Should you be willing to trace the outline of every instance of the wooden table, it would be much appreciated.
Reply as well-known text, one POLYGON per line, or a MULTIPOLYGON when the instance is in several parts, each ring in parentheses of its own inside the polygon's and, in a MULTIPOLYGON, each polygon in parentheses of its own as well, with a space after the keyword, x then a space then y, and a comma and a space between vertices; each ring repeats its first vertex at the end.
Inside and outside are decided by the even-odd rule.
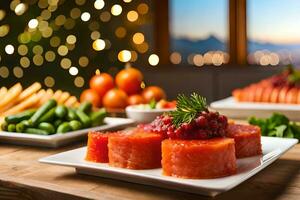
MULTIPOLYGON (((58 149, 51 149, 1 144, 0 147, 0 199, 41 199, 45 200, 70 199, 112 199, 125 200, 129 199, 140 200, 181 199, 189 200, 190 199, 209 199, 211 198, 198 195, 164 189, 102 178, 76 174, 74 169, 72 168, 42 164, 38 162, 39 158, 67 150, 76 148, 84 145, 84 143, 78 143, 70 146, 58 149)), ((216 197, 215 199, 239 199, 248 200, 271 199, 300 199, 300 144, 299 144, 267 168, 242 184, 230 191, 216 197)))

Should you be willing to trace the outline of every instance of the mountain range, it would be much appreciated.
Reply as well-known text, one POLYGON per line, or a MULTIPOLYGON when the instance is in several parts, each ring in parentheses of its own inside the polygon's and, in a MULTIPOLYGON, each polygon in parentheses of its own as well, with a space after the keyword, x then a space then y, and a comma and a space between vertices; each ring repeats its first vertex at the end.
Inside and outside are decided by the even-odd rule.
MULTIPOLYGON (((208 51, 218 51, 216 50, 226 51, 227 49, 227 43, 223 41, 212 35, 211 34, 208 38, 196 40, 192 40, 185 38, 172 38, 171 45, 172 43, 172 50, 180 52, 183 56, 183 57, 187 57, 190 54, 195 53, 199 53, 203 54, 208 51)), ((280 51, 285 49, 293 52, 294 51, 299 51, 300 53, 300 44, 284 44, 264 43, 250 40, 249 42, 248 40, 248 51, 250 52, 254 52, 258 50, 268 50, 274 52, 280 51)))

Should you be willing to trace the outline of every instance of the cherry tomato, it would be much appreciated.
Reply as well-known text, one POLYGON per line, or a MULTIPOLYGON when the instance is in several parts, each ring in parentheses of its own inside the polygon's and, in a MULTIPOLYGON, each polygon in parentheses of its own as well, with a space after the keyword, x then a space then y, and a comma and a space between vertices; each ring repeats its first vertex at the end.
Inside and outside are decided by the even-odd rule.
POLYGON ((101 99, 97 92, 95 90, 91 89, 86 89, 88 90, 84 90, 81 94, 80 99, 81 102, 88 101, 92 103, 94 107, 100 107, 101 105, 101 99))
POLYGON ((94 90, 99 94, 101 98, 105 95, 106 92, 113 88, 114 88, 114 80, 112 76, 106 73, 100 73, 99 75, 95 75, 91 78, 90 83, 90 88, 94 90))
POLYGON ((158 101, 162 99, 166 99, 166 95, 163 89, 157 86, 150 86, 146 88, 145 88, 143 92, 142 91, 142 95, 148 104, 152 99, 153 99, 158 102, 158 101))
POLYGON ((134 68, 130 67, 122 70, 116 75, 116 85, 117 85, 119 89, 121 89, 127 93, 129 95, 136 94, 140 92, 141 90, 141 84, 143 80, 143 76, 141 72, 138 70, 134 68))
POLYGON ((104 107, 109 108, 125 108, 127 105, 128 96, 127 95, 124 91, 115 88, 110 90, 104 95, 103 99, 103 103, 104 107))

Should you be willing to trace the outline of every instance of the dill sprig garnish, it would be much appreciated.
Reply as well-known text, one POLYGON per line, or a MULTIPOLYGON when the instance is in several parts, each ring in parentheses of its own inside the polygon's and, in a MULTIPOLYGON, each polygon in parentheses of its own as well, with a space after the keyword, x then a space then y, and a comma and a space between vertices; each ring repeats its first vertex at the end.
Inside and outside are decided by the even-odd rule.
POLYGON ((208 111, 206 100, 206 99, 198 94, 194 93, 192 93, 189 97, 183 94, 179 94, 177 98, 177 102, 176 109, 175 111, 170 112, 170 114, 173 118, 173 124, 177 127, 184 123, 189 123, 194 119, 196 118, 198 114, 202 111, 208 111))

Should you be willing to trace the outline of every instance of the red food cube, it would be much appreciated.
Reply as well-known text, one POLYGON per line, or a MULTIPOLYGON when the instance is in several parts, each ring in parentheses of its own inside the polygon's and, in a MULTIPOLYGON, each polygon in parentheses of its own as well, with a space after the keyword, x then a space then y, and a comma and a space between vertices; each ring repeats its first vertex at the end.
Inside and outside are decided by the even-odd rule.
POLYGON ((89 132, 88 137, 87 152, 86 156, 86 160, 93 162, 106 163, 108 162, 108 132, 107 134, 99 132, 89 132))
POLYGON ((261 139, 261 132, 260 127, 252 125, 231 124, 229 124, 227 130, 226 137, 234 138, 235 142, 235 147, 236 157, 239 158, 248 157, 262 154, 261 139))
POLYGON ((162 142, 162 162, 163 174, 169 176, 173 176, 183 178, 207 179, 228 176, 236 173, 237 168, 236 163, 234 140, 230 138, 213 138, 215 139, 201 140, 177 140, 167 139, 162 142))
POLYGON ((130 133, 126 134, 126 133, 119 135, 114 135, 109 137, 108 141, 108 145, 109 165, 111 166, 124 168, 135 169, 146 169, 157 168, 161 166, 161 143, 162 139, 160 134, 153 133, 149 132, 145 132, 140 129, 136 129, 136 130, 130 133))

